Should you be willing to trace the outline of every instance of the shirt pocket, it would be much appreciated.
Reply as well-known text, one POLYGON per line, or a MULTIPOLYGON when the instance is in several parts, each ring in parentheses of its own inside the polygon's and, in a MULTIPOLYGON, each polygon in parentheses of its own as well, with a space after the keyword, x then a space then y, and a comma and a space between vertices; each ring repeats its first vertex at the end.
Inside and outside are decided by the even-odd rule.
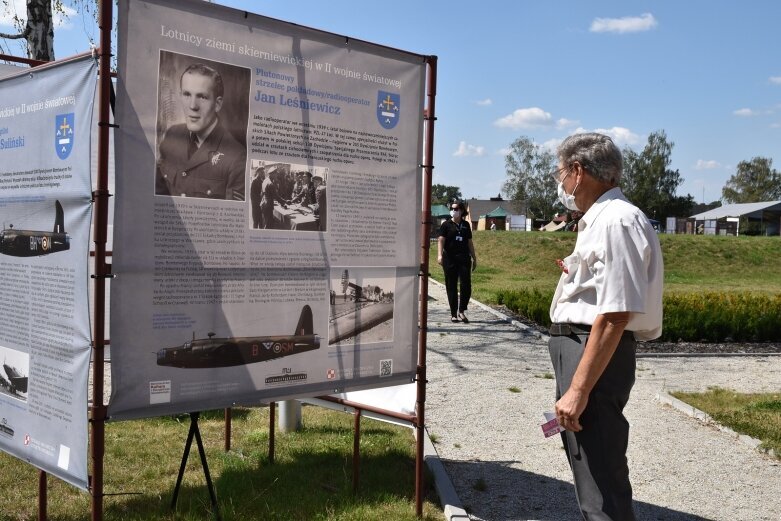
POLYGON ((192 179, 192 196, 197 197, 225 199, 226 183, 225 174, 215 169, 198 169, 193 172, 192 179))

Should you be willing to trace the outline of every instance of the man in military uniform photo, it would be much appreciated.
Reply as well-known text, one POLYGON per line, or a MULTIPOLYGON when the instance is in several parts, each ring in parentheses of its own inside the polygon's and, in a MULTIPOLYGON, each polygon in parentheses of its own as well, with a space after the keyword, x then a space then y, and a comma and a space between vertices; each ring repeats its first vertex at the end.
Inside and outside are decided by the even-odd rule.
POLYGON ((169 127, 160 143, 156 173, 155 194, 162 195, 245 201, 245 178, 246 148, 239 143, 224 126, 218 115, 223 105, 224 86, 221 74, 207 65, 195 63, 187 67, 180 77, 180 99, 186 122, 169 127))

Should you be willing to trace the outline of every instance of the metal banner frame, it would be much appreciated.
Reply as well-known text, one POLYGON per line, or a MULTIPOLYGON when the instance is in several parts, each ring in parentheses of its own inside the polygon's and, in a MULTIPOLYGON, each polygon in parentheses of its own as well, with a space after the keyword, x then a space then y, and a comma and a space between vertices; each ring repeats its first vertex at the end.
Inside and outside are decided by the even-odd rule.
MULTIPOLYGON (((105 347, 109 344, 105 329, 106 305, 106 280, 112 278, 111 265, 105 261, 112 254, 106 250, 109 208, 109 144, 110 116, 113 95, 112 82, 111 59, 113 0, 98 0, 99 14, 100 44, 96 52, 99 58, 98 111, 98 143, 96 188, 93 192, 94 248, 95 272, 92 276, 94 293, 92 363, 93 386, 89 410, 91 475, 90 474, 91 520, 99 521, 103 520, 105 433, 105 423, 107 419, 107 407, 104 403, 104 389, 105 347)), ((356 439, 359 439, 361 411, 369 411, 410 422, 416 430, 415 503, 417 517, 422 517, 424 478, 424 457, 426 374, 427 319, 429 246, 430 202, 433 171, 433 154, 437 61, 437 56, 427 56, 425 60, 427 67, 424 119, 424 163, 419 167, 423 169, 423 205, 421 213, 421 256, 420 269, 418 353, 416 372, 416 413, 412 415, 401 414, 331 397, 322 398, 355 409, 356 439)), ((47 519, 47 474, 39 470, 38 495, 38 520, 47 519)), ((0 54, 0 59, 21 63, 36 67, 48 63, 35 60, 0 54)), ((271 458, 273 462, 274 408, 272 403, 270 443, 271 458)), ((226 451, 230 446, 230 414, 226 409, 226 451)))

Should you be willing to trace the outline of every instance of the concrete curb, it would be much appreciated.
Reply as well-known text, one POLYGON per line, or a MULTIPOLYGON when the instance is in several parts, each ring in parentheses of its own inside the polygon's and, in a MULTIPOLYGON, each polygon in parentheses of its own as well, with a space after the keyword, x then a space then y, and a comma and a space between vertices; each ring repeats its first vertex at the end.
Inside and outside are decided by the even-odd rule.
POLYGON ((469 521, 470 517, 463 508, 454 486, 442 463, 426 429, 426 436, 424 442, 424 461, 434 476, 434 485, 444 511, 446 521, 458 521, 460 520, 469 521))
POLYGON ((721 425, 706 413, 672 396, 665 390, 661 390, 656 395, 656 399, 661 403, 668 405, 685 414, 698 420, 703 423, 717 428, 718 430, 738 439, 742 443, 762 453, 777 457, 776 452, 772 449, 765 449, 761 447, 762 441, 750 436, 738 433, 728 427, 721 425))

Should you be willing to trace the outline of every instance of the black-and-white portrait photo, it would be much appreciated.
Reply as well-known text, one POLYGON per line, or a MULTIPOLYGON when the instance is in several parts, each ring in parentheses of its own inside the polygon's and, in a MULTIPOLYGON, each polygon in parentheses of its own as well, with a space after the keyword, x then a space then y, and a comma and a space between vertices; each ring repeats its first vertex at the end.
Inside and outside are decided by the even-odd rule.
POLYGON ((244 201, 246 177, 246 137, 250 75, 250 69, 160 50, 157 125, 157 155, 155 179, 155 195, 244 201))
POLYGON ((329 174, 329 168, 267 161, 251 159, 250 204, 250 227, 254 229, 264 229, 302 231, 327 231, 327 186, 329 174))

